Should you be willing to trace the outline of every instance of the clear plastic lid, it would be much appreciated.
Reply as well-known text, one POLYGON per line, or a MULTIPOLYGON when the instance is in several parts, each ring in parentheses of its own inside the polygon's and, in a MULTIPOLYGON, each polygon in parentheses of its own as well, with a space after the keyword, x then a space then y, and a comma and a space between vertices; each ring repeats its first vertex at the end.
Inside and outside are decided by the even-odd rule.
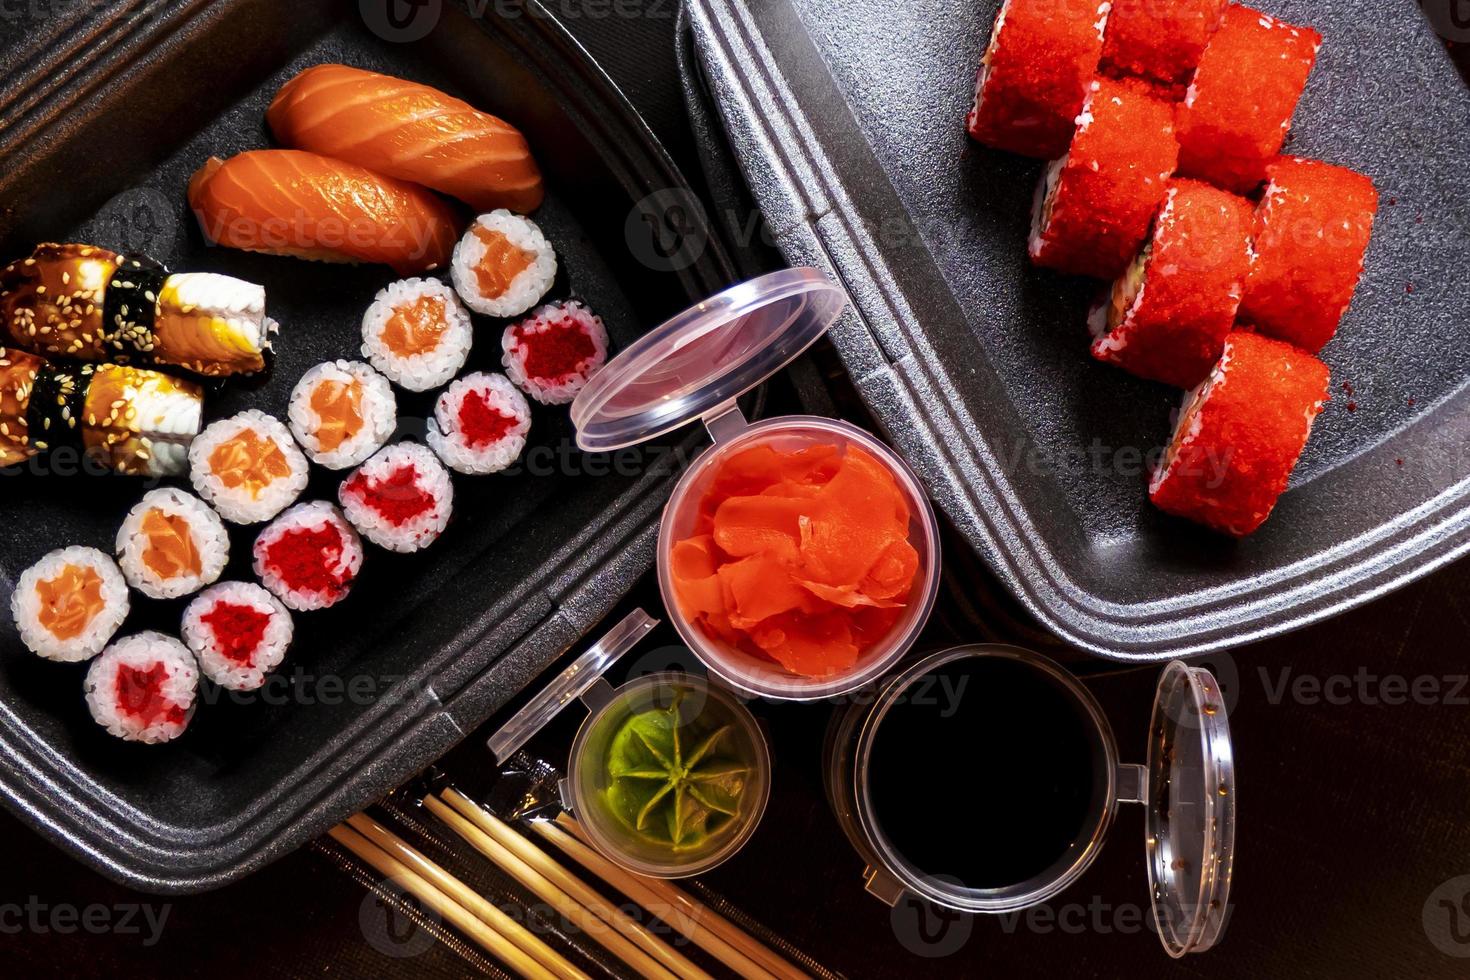
POLYGON ((790 268, 767 274, 732 287, 670 319, 634 343, 595 374, 570 407, 579 447, 587 451, 613 451, 654 438, 696 420, 718 414, 738 397, 773 376, 819 339, 848 303, 846 293, 815 268, 790 268))
POLYGON ((640 608, 634 610, 597 641, 520 710, 488 740, 487 745, 499 764, 503 763, 564 709, 569 704, 586 694, 621 657, 639 643, 659 622, 640 608))
POLYGON ((1176 661, 1167 667, 1160 678, 1150 729, 1146 826, 1148 869, 1153 909, 1161 941, 1172 958, 1208 950, 1219 940, 1227 919, 1235 833, 1235 780, 1229 726, 1218 685, 1211 672, 1176 661))

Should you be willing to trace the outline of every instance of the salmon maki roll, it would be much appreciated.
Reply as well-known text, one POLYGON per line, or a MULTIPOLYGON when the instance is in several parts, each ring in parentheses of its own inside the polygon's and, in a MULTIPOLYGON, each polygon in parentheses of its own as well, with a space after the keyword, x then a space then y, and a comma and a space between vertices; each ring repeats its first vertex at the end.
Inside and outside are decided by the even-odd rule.
POLYGON ((189 180, 188 199, 208 240, 237 249, 329 262, 385 263, 402 276, 437 268, 448 262, 463 223, 449 204, 418 185, 379 175, 354 164, 296 150, 260 150, 244 152, 226 161, 213 157, 189 180))
POLYGON ((977 77, 975 102, 966 122, 971 137, 995 148, 1043 159, 1054 159, 1065 152, 1100 58, 1109 4, 1098 0, 1006 0, 997 16, 977 77))
POLYGON ((1172 182, 1151 237, 1126 274, 1115 282, 1106 301, 1094 310, 1091 326, 1094 334, 1093 356, 1142 377, 1189 389, 1203 381, 1218 360, 1237 313, 1250 267, 1254 209, 1249 201, 1200 182, 1182 179, 1172 182))
POLYGON ((1164 198, 1177 161, 1178 148, 1174 138, 1172 106, 1156 97, 1144 83, 1103 79, 1094 80, 1068 153, 1047 167, 1037 193, 1029 255, 1036 264, 1066 273, 1113 279, 1123 274, 1142 246, 1154 216, 1164 198))
POLYGON ((1371 179, 1351 170, 1317 161, 1291 157, 1281 158, 1268 167, 1269 183, 1256 215, 1256 261, 1246 285, 1242 315, 1263 332, 1315 353, 1331 339, 1350 305, 1360 279, 1378 205, 1378 195, 1371 179))
POLYGON ((1328 400, 1329 370, 1318 358, 1277 340, 1237 330, 1228 336, 1222 357, 1207 380, 1186 396, 1171 442, 1150 484, 1150 500, 1160 509, 1238 537, 1251 534, 1270 516, 1307 442, 1314 421, 1328 400))
POLYGON ((1226 0, 1112 0, 1103 46, 1102 65, 1108 71, 1146 78, 1168 86, 1184 86, 1194 72, 1211 36, 1221 22, 1226 6, 1226 0))
POLYGON ((464 201, 480 212, 503 208, 523 213, 537 209, 544 195, 541 175, 523 135, 508 123, 428 86, 339 64, 323 64, 302 71, 283 87, 268 110, 267 120, 277 139, 287 145, 344 160, 388 176, 419 183, 464 201))
POLYGON ((1250 194, 1266 179, 1266 167, 1280 152, 1323 39, 1312 28, 1295 26, 1245 6, 1231 5, 1201 57, 1179 113, 1180 175, 1200 178, 1237 193, 1250 194))

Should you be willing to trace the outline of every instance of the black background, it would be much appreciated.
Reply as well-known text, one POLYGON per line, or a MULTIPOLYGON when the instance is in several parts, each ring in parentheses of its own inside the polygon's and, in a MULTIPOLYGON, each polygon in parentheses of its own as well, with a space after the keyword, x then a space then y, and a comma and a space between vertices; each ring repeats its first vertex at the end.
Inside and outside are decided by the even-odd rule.
MULTIPOLYGON (((1470 876, 1470 840, 1466 787, 1470 760, 1470 663, 1470 565, 1462 561, 1368 606, 1317 627, 1235 651, 1213 661, 1235 700, 1231 714, 1239 785, 1239 834, 1230 926, 1218 950, 1175 964, 1148 931, 1141 811, 1124 806, 1097 865, 1050 906, 1064 925, 1039 915, 1012 920, 922 915, 910 905, 893 912, 861 892, 860 867, 829 814, 821 786, 821 735, 828 715, 822 708, 755 706, 773 738, 777 788, 760 831, 743 853, 708 876, 709 883, 834 969, 851 976, 1290 976, 1459 977, 1470 971, 1470 947, 1470 876), (1398 679, 1438 696, 1399 701, 1398 679), (1455 914, 1438 903, 1443 897, 1461 906, 1455 914)), ((204 896, 164 899, 130 893, 74 863, 7 814, 0 814, 0 949, 10 976, 457 976, 467 968, 440 947, 410 959, 389 958, 364 942, 359 919, 365 892, 313 850, 300 851, 241 884, 204 896), (63 932, 27 925, 24 906, 109 906, 140 901, 167 915, 160 939, 150 947, 142 934, 63 932)), ((674 59, 675 0, 557 3, 569 26, 632 99, 688 174, 697 172, 674 59)), ((1002 637, 1041 646, 1087 672, 1114 725, 1125 761, 1140 761, 1156 669, 1109 671, 1053 648, 1013 617, 983 570, 962 556, 947 571, 947 597, 929 641, 1002 637)), ((959 752, 956 780, 917 804, 932 810, 937 833, 964 833, 967 807, 1007 804, 1003 788, 968 786, 959 752)), ((446 768, 488 766, 478 733, 453 753, 446 768)), ((859 410, 844 400, 834 360, 818 352, 848 415, 859 410)), ((657 590, 647 581, 630 601, 657 608, 657 590)))

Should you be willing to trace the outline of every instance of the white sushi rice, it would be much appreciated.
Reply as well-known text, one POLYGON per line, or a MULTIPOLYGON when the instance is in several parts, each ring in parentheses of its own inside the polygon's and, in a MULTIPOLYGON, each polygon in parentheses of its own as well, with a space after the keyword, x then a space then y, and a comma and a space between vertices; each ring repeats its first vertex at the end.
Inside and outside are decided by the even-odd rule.
POLYGON ((130 608, 127 583, 114 560, 97 548, 73 546, 51 552, 21 574, 11 597, 11 611, 21 638, 27 648, 45 659, 61 662, 79 662, 89 659, 101 651, 127 617, 130 608), (43 623, 44 603, 39 587, 56 579, 70 566, 94 572, 100 580, 102 608, 90 617, 77 635, 64 638, 57 635, 43 623))
POLYGON ((291 616, 284 604, 258 584, 234 581, 218 583, 197 596, 185 610, 182 622, 183 640, 196 657, 203 675, 222 687, 232 690, 256 690, 265 683, 266 675, 281 663, 293 637, 294 628, 291 616), (222 603, 250 608, 269 618, 260 643, 249 655, 248 664, 231 657, 205 617, 222 603))
MULTIPOLYGON (((189 450, 191 481, 197 493, 212 505, 226 520, 241 524, 257 523, 271 518, 297 499, 305 488, 309 474, 307 462, 286 427, 278 419, 253 409, 210 424, 194 441, 189 450), (216 472, 214 455, 223 446, 250 432, 257 438, 275 444, 289 471, 280 477, 254 470, 242 475, 230 470, 216 472), (251 481, 263 481, 263 486, 251 487, 251 481)), ((231 468, 236 462, 226 457, 222 464, 231 468)))
POLYGON ((176 488, 164 488, 148 492, 126 517, 117 535, 116 547, 122 572, 131 586, 150 598, 165 599, 187 595, 218 580, 228 558, 228 539, 225 527, 219 516, 198 498, 176 488), (142 530, 149 512, 156 510, 167 516, 180 518, 185 522, 193 548, 198 556, 200 569, 197 574, 185 572, 164 577, 149 566, 147 560, 151 547, 148 537, 142 530))
POLYGON ((293 389, 289 409, 289 421, 292 432, 311 460, 329 469, 338 470, 357 465, 377 451, 391 436, 397 421, 396 402, 390 382, 365 362, 338 360, 317 365, 308 371, 293 389), (359 430, 330 450, 324 448, 320 436, 323 420, 312 406, 312 395, 321 384, 334 383, 349 386, 356 385, 361 396, 358 408, 363 424, 359 430))
POLYGON ((514 317, 526 312, 542 298, 551 287, 557 273, 557 259, 553 248, 533 221, 503 209, 479 216, 454 249, 451 265, 451 275, 455 290, 470 308, 481 314, 497 317, 514 317), (501 234, 513 247, 535 255, 529 265, 512 278, 506 289, 497 296, 489 296, 482 291, 475 270, 487 253, 487 245, 476 234, 476 228, 501 234))
POLYGON ((472 475, 492 474, 504 470, 519 458, 524 449, 531 426, 530 406, 522 393, 504 375, 489 373, 474 373, 454 382, 439 397, 426 436, 429 445, 446 465, 457 472, 472 475), (501 437, 489 442, 471 443, 461 427, 461 413, 467 399, 477 399, 492 411, 515 420, 501 437))
POLYGON ((452 289, 439 280, 414 278, 394 282, 380 291, 364 315, 362 326, 362 351, 374 367, 396 384, 410 391, 424 391, 443 385, 463 367, 472 345, 472 326, 467 313, 452 289), (396 310, 413 304, 425 297, 442 300, 445 324, 433 349, 403 357, 391 349, 383 336, 396 310))
POLYGON ((564 404, 572 402, 593 374, 607 362, 608 338, 603 321, 584 304, 575 300, 543 305, 525 319, 507 328, 502 336, 503 362, 508 377, 531 398, 543 404, 564 404), (561 329, 568 322, 578 327, 590 338, 594 349, 592 355, 578 364, 572 372, 555 377, 532 376, 527 369, 528 343, 534 343, 535 336, 561 329))
POLYGON ((147 631, 118 640, 101 653, 89 668, 84 684, 85 697, 93 719, 111 734, 126 740, 154 744, 168 741, 182 734, 194 712, 198 681, 198 673, 193 655, 179 640, 157 632, 147 631), (125 667, 146 672, 161 666, 165 672, 158 694, 183 712, 181 719, 140 716, 138 693, 118 684, 119 671, 125 667))
MULTIPOLYGON (((362 534, 376 545, 395 552, 417 551, 433 543, 446 527, 452 512, 453 490, 450 475, 432 451, 418 444, 400 443, 383 449, 364 464, 341 485, 339 498, 347 518, 362 534), (411 466, 415 474, 414 486, 432 498, 433 506, 402 523, 394 523, 373 503, 379 492, 374 488, 405 466, 411 466)), ((381 492, 390 494, 394 492, 391 488, 381 492)))
POLYGON ((300 611, 322 609, 333 605, 346 596, 362 565, 363 551, 359 536, 335 505, 325 501, 311 501, 293 506, 264 529, 257 538, 253 549, 254 571, 264 585, 290 609, 300 611), (268 562, 268 550, 275 543, 295 531, 320 529, 330 524, 338 531, 342 544, 340 552, 334 555, 323 552, 321 556, 323 570, 335 578, 339 584, 327 590, 312 590, 295 586, 285 580, 268 562))

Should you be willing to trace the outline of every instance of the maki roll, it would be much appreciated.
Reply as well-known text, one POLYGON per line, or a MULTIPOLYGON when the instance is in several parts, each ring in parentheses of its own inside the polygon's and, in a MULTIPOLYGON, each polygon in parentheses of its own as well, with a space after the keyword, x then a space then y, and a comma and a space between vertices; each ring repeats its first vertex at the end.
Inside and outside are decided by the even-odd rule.
POLYGON ((75 546, 51 552, 21 574, 11 595, 11 611, 21 638, 29 650, 46 659, 63 662, 79 662, 95 656, 108 642, 129 614, 128 584, 113 559, 95 548, 75 546))
POLYGON ((346 596, 361 567, 363 552, 359 537, 337 508, 326 501, 312 501, 291 507, 262 531, 253 547, 254 571, 264 585, 290 609, 304 611, 330 607, 346 596))
POLYGON ((608 339, 602 320, 583 304, 574 300, 543 305, 525 319, 507 328, 502 337, 503 363, 509 378, 531 398, 543 404, 563 404, 572 402, 595 371, 601 368, 607 359, 608 339))
POLYGON ((1240 304, 1245 278, 1250 268, 1254 208, 1249 201, 1195 180, 1172 181, 1151 238, 1124 276, 1114 283, 1106 300, 1092 313, 1093 356, 1139 376, 1190 389, 1205 379, 1218 360, 1240 304))
POLYGON ((1250 535, 1267 519, 1283 491, 1308 439, 1313 422, 1328 400, 1329 369, 1315 357, 1278 340, 1237 330, 1227 337, 1224 353, 1208 379, 1186 396, 1173 436, 1149 487, 1150 500, 1160 509, 1235 536, 1250 535))
POLYGON ((427 442, 446 465, 457 472, 475 475, 495 473, 504 470, 518 459, 523 451, 531 425, 530 407, 525 398, 506 377, 498 374, 476 373, 454 382, 437 400, 433 419, 427 433, 427 442))
POLYGON ((291 431, 312 461, 329 469, 338 470, 357 465, 383 445, 392 434, 397 422, 396 401, 389 381, 365 363, 340 360, 317 365, 306 373, 294 388, 290 399, 289 418, 291 431))
POLYGON ((48 452, 71 448, 93 463, 118 474, 157 477, 180 475, 187 467, 187 447, 200 430, 203 396, 200 386, 152 371, 114 365, 54 366, 41 357, 11 348, 0 347, 0 465, 14 465, 48 452))
POLYGON ((277 324, 265 315, 265 290, 261 286, 217 274, 173 274, 146 256, 122 255, 91 245, 46 243, 0 272, 0 324, 13 345, 42 355, 87 361, 176 367, 209 377, 261 372, 277 324))
POLYGON ((190 602, 183 615, 182 628, 183 640, 194 654, 205 677, 229 690, 254 690, 263 686, 267 674, 281 663, 292 639, 294 628, 290 613, 280 601, 258 584, 240 582, 222 582, 206 590, 190 602))
POLYGON ((1227 0, 1112 0, 1103 44, 1102 66, 1111 72, 1144 77, 1167 86, 1182 86, 1191 77, 1210 39, 1224 15, 1227 0))
POLYGON ((1199 178, 1240 194, 1251 193, 1266 177, 1266 165, 1280 152, 1321 43, 1321 35, 1307 27, 1297 27, 1242 5, 1232 4, 1202 55, 1179 112, 1180 173, 1199 178))
POLYGON ((1352 300, 1360 279, 1378 205, 1378 196, 1371 179, 1361 174, 1323 162, 1284 156, 1268 166, 1269 183, 1256 215, 1255 243, 1256 261, 1246 282, 1241 314, 1259 330, 1311 352, 1317 352, 1335 333, 1352 300))
POLYGON ((446 527, 452 511, 453 490, 450 475, 429 448, 411 443, 400 443, 383 449, 354 472, 340 487, 339 498, 347 519, 368 539, 379 546, 395 552, 414 552, 432 544, 446 527))
POLYGON ((218 580, 228 557, 228 537, 220 517, 199 499, 178 489, 162 488, 150 492, 127 514, 117 535, 116 547, 122 572, 131 586, 150 598, 167 599, 190 594, 218 580))
POLYGON ((192 654, 179 640, 151 630, 123 638, 109 646, 90 666, 84 682, 85 697, 93 719, 113 735, 125 740, 154 744, 170 741, 183 733, 194 712, 199 675, 192 654))
POLYGON ((455 375, 465 363, 472 343, 472 331, 470 319, 453 291, 441 281, 430 279, 406 279, 391 284, 379 292, 363 318, 363 353, 375 367, 392 381, 409 391, 425 391, 442 385, 455 375))
POLYGON ((1166 192, 1177 161, 1178 147, 1174 137, 1173 106, 1155 96, 1145 83, 1104 79, 1093 80, 1089 97, 1078 118, 1076 133, 1066 154, 1049 165, 1037 190, 1029 255, 1036 264, 1068 273, 1111 279, 1121 276, 1140 249, 1166 192))
POLYGON ((478 217, 454 249, 451 268, 453 286, 466 305, 478 313, 498 317, 518 316, 533 307, 551 287, 557 271, 557 262, 554 250, 535 223, 503 209, 478 217))
POLYGON ((1006 0, 997 16, 977 77, 975 102, 967 118, 967 129, 974 139, 992 147, 1042 159, 1053 159, 1065 153, 1100 58, 1110 3, 1098 0, 1006 0))
POLYGON ((248 410, 232 417, 212 423, 194 441, 189 451, 191 480, 197 493, 212 505, 227 520, 243 525, 269 520, 294 501, 305 488, 308 477, 307 462, 284 425, 274 418, 257 410, 248 410))

